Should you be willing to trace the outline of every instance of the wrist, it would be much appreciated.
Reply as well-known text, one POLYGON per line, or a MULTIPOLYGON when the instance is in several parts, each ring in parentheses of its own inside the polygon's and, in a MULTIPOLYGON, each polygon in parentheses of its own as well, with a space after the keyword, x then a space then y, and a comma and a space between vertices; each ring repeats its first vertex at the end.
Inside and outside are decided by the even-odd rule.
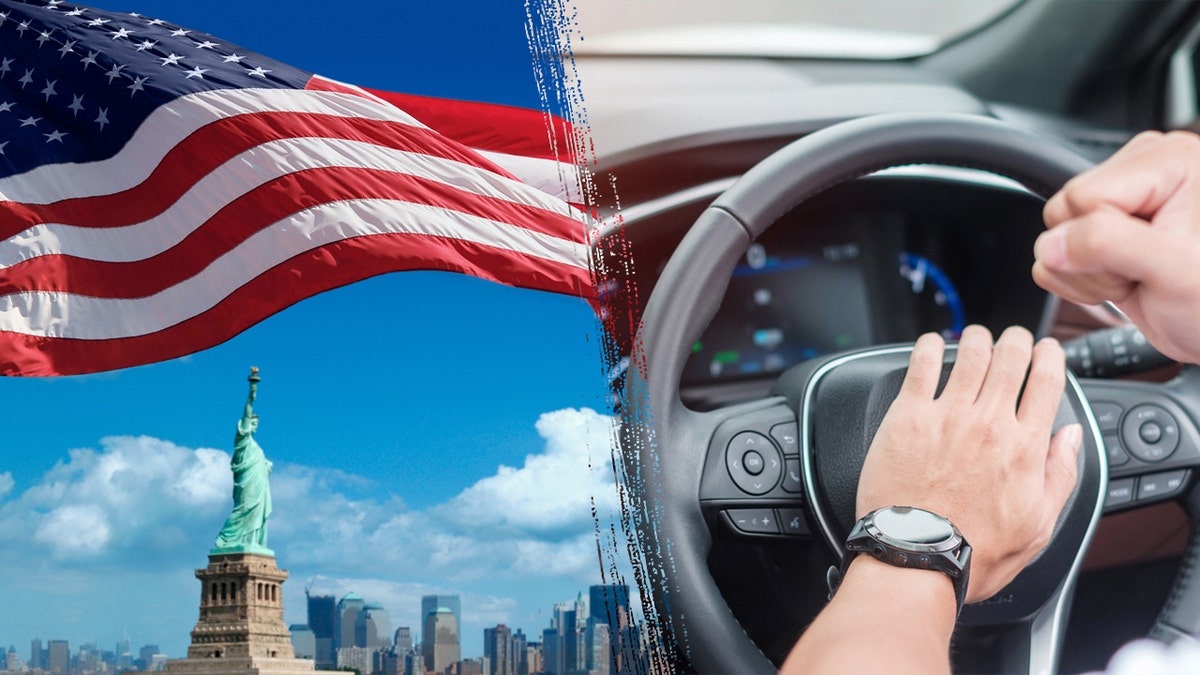
POLYGON ((848 596, 869 596, 873 598, 872 608, 883 616, 896 615, 899 620, 910 621, 914 617, 922 617, 937 634, 945 635, 947 642, 957 619, 958 607, 953 583, 947 575, 937 570, 899 567, 881 561, 869 555, 859 554, 851 561, 835 598, 844 593, 848 596))

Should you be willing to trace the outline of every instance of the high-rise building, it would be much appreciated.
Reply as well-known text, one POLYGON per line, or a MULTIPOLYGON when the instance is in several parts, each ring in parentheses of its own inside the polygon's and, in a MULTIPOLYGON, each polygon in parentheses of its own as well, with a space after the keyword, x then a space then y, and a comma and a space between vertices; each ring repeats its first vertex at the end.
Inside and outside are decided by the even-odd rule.
POLYGON ((65 675, 69 674, 70 660, 69 644, 67 640, 50 640, 48 644, 49 659, 48 666, 48 671, 54 675, 65 675))
POLYGON ((413 640, 410 627, 404 626, 397 628, 394 634, 393 649, 399 653, 410 652, 413 648, 413 640))
POLYGON ((45 668, 42 657, 43 652, 41 638, 36 638, 31 640, 30 657, 28 664, 30 668, 35 670, 45 668))
POLYGON ((421 621, 422 627, 430 614, 432 614, 440 608, 445 608, 450 610, 454 617, 457 626, 461 629, 462 625, 461 606, 461 600, 459 595, 426 595, 421 597, 421 621))
POLYGON ((490 660, 490 672, 483 675, 516 675, 515 652, 513 648, 512 632, 505 624, 500 624, 492 628, 484 628, 484 656, 490 660))
POLYGON ((630 614, 629 589, 627 585, 608 584, 604 585, 594 585, 589 588, 589 618, 608 625, 608 633, 610 660, 608 671, 612 675, 629 675, 634 672, 637 646, 630 638, 630 614))
POLYGON ((520 628, 512 634, 512 649, 514 657, 514 667, 515 675, 529 675, 538 670, 530 670, 527 649, 528 642, 526 636, 520 628))
POLYGON ((335 667, 335 638, 338 619, 336 597, 332 595, 307 595, 307 623, 313 633, 315 644, 315 650, 314 661, 317 669, 331 669, 335 667))
POLYGON ((137 665, 140 670, 150 670, 156 654, 160 653, 158 644, 148 644, 140 648, 139 653, 139 657, 137 665))
POLYGON ((461 656, 457 619, 450 608, 440 607, 425 618, 422 637, 422 648, 427 672, 443 673, 447 667, 459 661, 461 656))
POLYGON ((362 597, 353 592, 349 592, 337 603, 337 619, 335 641, 335 647, 339 650, 350 647, 366 647, 365 636, 358 631, 362 628, 359 616, 366 604, 362 597))
POLYGON ((356 635, 362 634, 364 646, 371 650, 389 647, 391 640, 391 633, 390 620, 386 611, 381 604, 372 602, 365 605, 359 614, 356 625, 356 635))
POLYGON ((10 647, 5 656, 4 662, 7 671, 14 672, 21 670, 22 665, 14 645, 10 647))
POLYGON ((557 628, 553 627, 542 630, 542 667, 540 671, 549 675, 564 675, 566 671, 565 664, 564 639, 557 628))
POLYGON ((314 658, 316 647, 316 642, 314 633, 307 624, 293 624, 288 627, 295 657, 299 659, 310 659, 314 658))
POLYGON ((123 639, 116 644, 114 651, 114 667, 119 672, 127 671, 133 669, 133 658, 130 638, 126 634, 123 639))

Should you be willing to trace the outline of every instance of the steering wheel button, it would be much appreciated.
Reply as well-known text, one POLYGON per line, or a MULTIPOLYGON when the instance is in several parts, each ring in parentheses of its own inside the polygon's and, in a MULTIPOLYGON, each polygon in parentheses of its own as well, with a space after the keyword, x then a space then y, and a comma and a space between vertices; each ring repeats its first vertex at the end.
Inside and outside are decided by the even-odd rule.
POLYGON ((794 455, 798 455, 800 451, 798 439, 798 426, 796 422, 786 422, 788 423, 778 424, 770 428, 770 435, 779 445, 782 449, 785 456, 794 455))
POLYGON ((1134 485, 1135 479, 1131 478, 1110 480, 1108 486, 1105 505, 1111 507, 1126 504, 1132 501, 1134 497, 1134 485))
POLYGON ((811 532, 808 525, 807 518, 804 510, 799 508, 778 508, 779 522, 782 528, 783 534, 797 536, 809 536, 811 532))
POLYGON ((1122 407, 1116 403, 1106 402, 1093 402, 1092 409, 1098 425, 1102 432, 1117 431, 1120 418, 1123 411, 1122 407))
POLYGON ((764 463, 762 455, 752 449, 743 455, 742 464, 748 473, 756 476, 762 473, 764 468, 764 463))
POLYGON ((1149 444, 1155 444, 1162 438, 1163 430, 1156 422, 1144 422, 1139 429, 1139 435, 1142 440, 1149 444))
POLYGON ((1120 437, 1123 447, 1135 458, 1144 462, 1158 462, 1170 457, 1175 451, 1179 443, 1180 435, 1177 422, 1167 410, 1159 406, 1151 404, 1143 404, 1135 407, 1125 414, 1120 426, 1120 437))
POLYGON ((736 531, 751 534, 779 534, 779 525, 772 509, 730 509, 725 511, 726 516, 736 531))
POLYGON ((804 488, 802 478, 799 459, 787 459, 784 474, 782 487, 784 491, 791 493, 802 493, 804 488))
POLYGON ((1126 463, 1130 460, 1128 455, 1121 446, 1119 437, 1114 435, 1105 435, 1103 439, 1109 466, 1119 466, 1126 463))
POLYGON ((1186 470, 1173 471, 1143 476, 1139 483, 1137 494, 1137 501, 1150 501, 1167 498, 1178 494, 1182 489, 1186 481, 1187 474, 1186 470))

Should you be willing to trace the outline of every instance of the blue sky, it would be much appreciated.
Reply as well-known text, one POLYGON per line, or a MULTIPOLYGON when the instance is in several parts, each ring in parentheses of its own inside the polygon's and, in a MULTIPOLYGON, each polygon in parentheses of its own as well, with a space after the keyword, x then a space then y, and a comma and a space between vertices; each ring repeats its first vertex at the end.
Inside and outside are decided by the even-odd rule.
MULTIPOLYGON (((229 509, 228 455, 251 364, 261 368, 259 441, 276 465, 271 544, 293 576, 285 588, 288 622, 303 622, 303 587, 339 595, 352 590, 387 607, 395 625, 417 625, 418 595, 429 592, 462 593, 467 657, 481 653, 482 627, 501 622, 539 634, 553 605, 600 579, 588 499, 613 509, 605 395, 596 320, 584 301, 440 273, 406 273, 379 277, 305 301, 218 347, 171 362, 86 377, 0 380, 9 420, 0 472, 0 577, 5 579, 0 615, 0 644, 27 659, 30 638, 94 641, 110 650, 126 629, 135 647, 156 642, 172 657, 183 656, 196 615, 198 583, 193 577, 229 509)), ((525 8, 521 0, 474 0, 454 3, 363 0, 331 14, 328 3, 212 0, 201 3, 128 0, 92 4, 164 18, 329 77, 381 89, 536 107, 539 102, 524 30, 525 8)))

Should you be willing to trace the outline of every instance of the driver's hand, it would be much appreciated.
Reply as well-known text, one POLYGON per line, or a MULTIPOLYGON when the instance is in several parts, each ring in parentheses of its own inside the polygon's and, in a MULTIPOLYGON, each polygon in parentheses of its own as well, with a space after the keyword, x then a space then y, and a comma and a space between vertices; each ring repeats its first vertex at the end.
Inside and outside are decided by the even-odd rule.
POLYGON ((981 326, 970 326, 963 332, 953 370, 942 394, 934 399, 943 364, 944 343, 937 334, 926 334, 916 342, 902 388, 876 433, 863 466, 857 496, 857 517, 884 506, 915 506, 942 515, 956 525, 973 549, 967 602, 981 601, 1001 590, 1047 544, 1059 514, 1076 481, 1076 460, 1083 433, 1079 425, 1068 425, 1051 437, 1052 426, 1065 383, 1063 348, 1051 338, 1034 345, 1032 335, 1023 328, 1008 328, 994 344, 990 332, 981 326))
POLYGON ((1033 279, 1045 289, 1073 301, 1089 305, 1111 300, 1133 320, 1156 349, 1177 360, 1200 364, 1200 256, 1200 137, 1190 132, 1145 132, 1137 136, 1108 160, 1070 180, 1061 191, 1046 203, 1043 214, 1048 229, 1036 242, 1033 279))

